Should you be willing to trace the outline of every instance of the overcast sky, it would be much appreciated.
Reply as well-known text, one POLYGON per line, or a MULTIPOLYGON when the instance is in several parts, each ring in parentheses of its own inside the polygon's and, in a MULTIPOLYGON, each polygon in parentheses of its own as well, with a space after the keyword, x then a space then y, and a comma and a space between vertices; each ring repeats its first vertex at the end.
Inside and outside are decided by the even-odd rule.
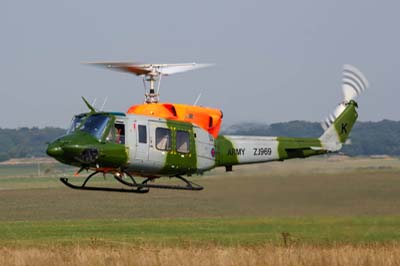
POLYGON ((222 1, 212 0, 190 1, 99 1, 67 0, 29 1, 1 0, 0 7, 0 127, 7 128, 26 126, 54 126, 67 127, 73 114, 87 110, 80 98, 85 95, 91 102, 96 98, 98 108, 107 96, 106 110, 125 111, 132 105, 143 102, 143 89, 141 80, 135 76, 81 65, 82 61, 133 61, 155 63, 178 63, 183 62, 216 63, 213 67, 164 78, 161 89, 161 101, 193 104, 200 91, 202 95, 199 104, 223 109, 225 123, 230 124, 243 121, 258 121, 264 123, 294 120, 322 121, 342 99, 341 90, 341 71, 343 63, 350 63, 362 70, 372 85, 367 92, 358 98, 360 121, 388 119, 400 120, 398 102, 400 98, 400 34, 400 1, 336 0, 294 1, 222 1))

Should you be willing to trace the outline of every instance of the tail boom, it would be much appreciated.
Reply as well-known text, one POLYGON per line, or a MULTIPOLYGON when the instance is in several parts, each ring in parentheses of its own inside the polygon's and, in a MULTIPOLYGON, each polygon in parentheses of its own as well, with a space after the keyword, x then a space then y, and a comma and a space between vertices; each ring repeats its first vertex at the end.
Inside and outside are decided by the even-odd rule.
POLYGON ((216 162, 217 166, 229 166, 241 164, 250 164, 274 161, 281 161, 293 158, 305 158, 311 156, 323 154, 328 152, 322 145, 320 140, 317 138, 301 138, 279 137, 261 137, 239 136, 219 136, 216 141, 216 162))
POLYGON ((219 136, 216 140, 216 166, 229 166, 241 164, 249 164, 266 162, 271 161, 281 161, 293 158, 305 158, 310 156, 319 155, 340 150, 347 139, 357 119, 358 115, 356 109, 358 105, 353 99, 347 103, 342 103, 340 108, 342 110, 337 117, 327 129, 320 138, 301 138, 279 137, 263 137, 241 136, 219 136))

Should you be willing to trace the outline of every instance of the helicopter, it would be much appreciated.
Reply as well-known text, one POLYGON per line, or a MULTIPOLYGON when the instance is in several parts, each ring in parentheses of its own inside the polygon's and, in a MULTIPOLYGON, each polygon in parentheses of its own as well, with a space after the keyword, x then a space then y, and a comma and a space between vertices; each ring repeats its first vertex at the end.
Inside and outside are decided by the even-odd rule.
POLYGON ((81 185, 72 184, 67 177, 61 177, 60 181, 71 189, 139 193, 146 193, 153 189, 172 189, 194 191, 203 190, 202 186, 189 180, 192 175, 201 175, 205 172, 218 167, 224 167, 227 172, 232 171, 234 165, 261 163, 320 155, 339 151, 346 142, 358 116, 357 112, 358 104, 354 99, 369 87, 368 79, 355 67, 350 65, 344 65, 342 82, 343 100, 336 108, 321 124, 324 130, 323 134, 318 138, 231 136, 219 134, 224 114, 219 109, 192 105, 160 102, 160 86, 162 78, 179 73, 210 66, 206 64, 187 63, 183 64, 143 64, 128 62, 96 62, 87 64, 133 74, 142 78, 145 91, 144 103, 131 106, 126 112, 108 112, 97 110, 83 97, 81 97, 90 111, 75 115, 66 134, 48 145, 47 154, 64 164, 71 165, 79 168, 75 175, 79 175, 84 170, 91 172, 81 185), (98 174, 111 175, 122 187, 89 185, 89 181, 98 174), (181 185, 162 184, 154 182, 162 177, 176 178, 181 181, 181 185))

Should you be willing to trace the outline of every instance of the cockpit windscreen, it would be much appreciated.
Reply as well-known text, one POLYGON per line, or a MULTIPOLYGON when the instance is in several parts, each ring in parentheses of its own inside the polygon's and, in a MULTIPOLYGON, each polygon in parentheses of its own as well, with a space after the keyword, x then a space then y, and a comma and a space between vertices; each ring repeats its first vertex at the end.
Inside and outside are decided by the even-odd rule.
POLYGON ((108 116, 102 115, 90 115, 83 123, 83 125, 78 129, 81 131, 86 132, 90 134, 98 139, 101 139, 102 134, 103 134, 106 127, 110 118, 108 116))
POLYGON ((76 131, 80 131, 88 133, 100 140, 105 130, 110 119, 108 116, 101 114, 92 114, 94 115, 86 116, 75 116, 73 120, 69 130, 68 129, 67 134, 70 134, 76 131))
POLYGON ((66 133, 67 135, 72 133, 74 132, 78 129, 85 117, 84 115, 77 115, 73 117, 71 124, 69 128, 66 133))

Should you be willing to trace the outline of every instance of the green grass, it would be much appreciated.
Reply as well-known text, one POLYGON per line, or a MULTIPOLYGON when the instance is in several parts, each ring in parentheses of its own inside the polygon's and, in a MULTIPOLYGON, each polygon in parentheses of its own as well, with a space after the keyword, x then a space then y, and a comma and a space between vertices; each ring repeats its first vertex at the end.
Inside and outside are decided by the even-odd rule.
POLYGON ((90 244, 102 245, 139 244, 144 244, 166 246, 197 245, 206 245, 213 244, 225 246, 248 246, 264 244, 272 244, 283 245, 282 232, 290 233, 289 244, 302 245, 302 244, 321 245, 352 244, 358 245, 374 243, 396 243, 400 241, 400 233, 399 229, 400 217, 354 217, 340 218, 328 217, 321 218, 316 217, 312 218, 239 218, 163 219, 107 220, 59 221, 35 222, 0 222, 0 245, 5 246, 38 246, 90 244))
MULTIPOLYGON (((40 177, 28 176, 29 170, 34 166, 0 166, 0 246, 16 246, 93 245, 132 245, 143 244, 174 246, 218 244, 226 246, 271 244, 283 245, 282 232, 289 233, 289 243, 296 244, 332 245, 343 243, 351 244, 390 243, 397 244, 400 240, 400 159, 371 159, 363 158, 337 159, 317 158, 237 167, 230 174, 218 169, 199 177, 191 177, 206 188, 201 192, 191 192, 153 189, 146 195, 71 190, 60 183, 58 178, 63 166, 48 166, 53 170, 40 177)), ((98 176, 93 181, 92 185, 111 185, 114 179, 98 176)), ((83 180, 84 172, 80 178, 71 177, 72 182, 77 183, 83 180)), ((157 183, 172 182, 167 179, 159 179, 157 183)), ((72 174, 71 168, 65 168, 72 174)))

